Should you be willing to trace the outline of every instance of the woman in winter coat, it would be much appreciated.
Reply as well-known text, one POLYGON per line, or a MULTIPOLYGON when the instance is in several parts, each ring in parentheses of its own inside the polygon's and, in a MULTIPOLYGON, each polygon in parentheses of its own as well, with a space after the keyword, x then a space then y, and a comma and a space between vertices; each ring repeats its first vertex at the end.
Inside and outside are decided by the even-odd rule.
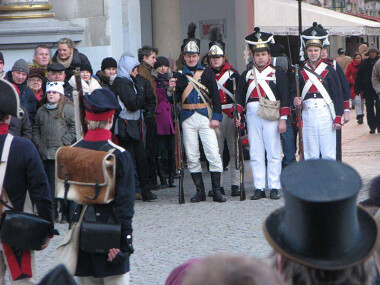
POLYGON ((355 108, 357 115, 357 120, 358 124, 362 124, 363 122, 363 117, 364 99, 363 101, 360 95, 361 94, 355 94, 355 82, 360 63, 361 63, 362 59, 361 53, 357 52, 353 55, 353 59, 352 63, 348 65, 345 75, 350 86, 351 90, 351 98, 354 102, 355 108))
POLYGON ((106 57, 108 58, 104 58, 101 64, 101 70, 100 70, 96 73, 96 77, 99 79, 99 83, 100 83, 102 87, 106 87, 111 88, 112 85, 117 75, 117 63, 115 59, 111 57, 106 57))
MULTIPOLYGON (((83 93, 87 93, 90 94, 96 89, 102 88, 97 80, 97 79, 92 76, 93 72, 91 65, 92 64, 83 63, 79 66, 81 71, 80 73, 83 92, 83 93)), ((72 76, 70 80, 69 79, 69 83, 75 90, 79 91, 77 89, 75 76, 72 76)))
POLYGON ((160 179, 162 188, 168 186, 165 173, 165 160, 167 163, 168 167, 169 187, 176 187, 174 182, 175 164, 174 150, 175 148, 175 130, 172 118, 172 107, 167 95, 170 77, 169 60, 165 57, 159 56, 154 66, 153 76, 155 80, 157 99, 157 107, 155 113, 157 127, 158 149, 158 155, 156 160, 157 172, 160 179))
POLYGON ((131 55, 127 54, 123 54, 118 64, 117 71, 117 76, 112 84, 111 89, 117 97, 120 105, 121 110, 117 117, 115 128, 115 134, 117 134, 120 146, 126 149, 131 155, 136 168, 142 192, 141 196, 143 201, 151 201, 157 199, 157 196, 151 192, 149 188, 147 171, 148 165, 143 141, 142 132, 143 112, 145 101, 145 96, 142 88, 137 85, 136 78, 138 74, 139 61, 131 55))
POLYGON ((64 95, 64 90, 61 82, 51 82, 47 84, 47 103, 42 106, 37 112, 35 119, 35 123, 33 126, 33 134, 32 139, 36 146, 43 162, 50 186, 51 196, 54 206, 56 216, 57 218, 57 204, 55 200, 55 155, 58 148, 62 146, 69 146, 75 141, 75 121, 73 104, 64 95))
POLYGON ((57 62, 62 64, 65 68, 66 79, 69 80, 75 72, 76 67, 79 67, 83 63, 90 65, 90 63, 87 57, 76 49, 72 40, 67 38, 63 38, 58 41, 58 49, 52 58, 52 62, 57 62))

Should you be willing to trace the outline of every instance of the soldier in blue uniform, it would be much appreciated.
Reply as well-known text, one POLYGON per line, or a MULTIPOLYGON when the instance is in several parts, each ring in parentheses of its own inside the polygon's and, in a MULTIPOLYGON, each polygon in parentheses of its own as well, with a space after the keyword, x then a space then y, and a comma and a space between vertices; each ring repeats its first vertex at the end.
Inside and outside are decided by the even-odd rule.
POLYGON ((198 136, 200 138, 208 161, 211 176, 213 195, 213 201, 218 202, 225 202, 226 200, 222 195, 220 189, 221 185, 221 173, 223 170, 221 158, 219 152, 217 137, 215 131, 222 119, 221 104, 217 85, 214 74, 209 67, 205 68, 199 64, 200 54, 200 40, 195 38, 195 30, 196 26, 192 22, 189 26, 188 38, 183 41, 182 50, 184 56, 185 64, 182 73, 178 73, 169 82, 170 86, 169 91, 173 91, 174 87, 176 87, 174 96, 176 96, 177 102, 181 102, 182 109, 180 113, 180 117, 183 133, 183 141, 187 157, 188 167, 197 190, 196 195, 190 199, 192 203, 198 202, 206 200, 205 190, 202 177, 198 136), (208 110, 213 113, 208 114, 208 110))
POLYGON ((261 32, 259 27, 255 27, 255 32, 249 35, 245 38, 246 44, 253 55, 253 67, 241 74, 237 90, 238 98, 238 103, 246 109, 248 136, 250 148, 250 162, 254 183, 255 191, 250 200, 257 200, 266 197, 265 190, 267 184, 270 191, 270 199, 279 199, 279 189, 281 189, 280 176, 282 167, 280 134, 286 132, 286 121, 290 115, 288 81, 286 75, 282 70, 271 66, 270 45, 274 43, 273 35, 269 33, 261 32), (260 97, 268 100, 280 102, 280 108, 278 112, 278 119, 270 120, 260 117, 258 112, 260 97), (266 151, 268 164, 266 168, 265 155, 266 151))
MULTIPOLYGON (((110 204, 97 204, 89 207, 83 219, 96 219, 97 222, 106 223, 111 219, 122 225, 122 231, 121 244, 120 248, 112 249, 108 254, 79 252, 78 261, 75 276, 78 284, 105 284, 129 284, 129 273, 130 269, 129 256, 133 253, 132 238, 132 220, 134 212, 134 199, 135 193, 134 172, 133 163, 130 154, 122 148, 111 142, 111 134, 110 130, 113 122, 114 111, 119 108, 119 104, 113 92, 108 89, 97 89, 90 95, 84 95, 84 101, 86 118, 88 125, 88 131, 83 139, 74 146, 94 150, 108 151, 114 149, 113 153, 116 158, 116 171, 115 198, 110 204), (93 211, 88 211, 93 207, 93 211)), ((79 205, 75 211, 73 221, 77 221, 83 206, 79 205)))
MULTIPOLYGON (((51 238, 54 232, 54 219, 53 210, 48 181, 41 161, 37 150, 30 140, 19 137, 13 137, 10 147, 8 161, 3 186, 9 199, 11 204, 19 212, 31 210, 30 200, 26 198, 28 193, 35 205, 39 216, 52 223, 51 238), (29 201, 29 205, 26 204, 25 201, 29 201)), ((0 283, 5 285, 5 274, 7 269, 10 273, 11 284, 34 284, 36 281, 35 262, 34 253, 26 250, 15 250, 3 244, 0 248, 0 283)), ((0 148, 2 154, 6 138, 9 136, 9 124, 11 117, 22 118, 22 112, 20 108, 19 95, 13 86, 0 78, 0 148)), ((42 249, 47 247, 49 241, 48 239, 42 249)), ((5 199, 5 195, 3 192, 0 199, 5 199)), ((2 205, 2 212, 5 208, 2 205)))
POLYGON ((299 75, 300 87, 302 98, 295 97, 295 92, 293 92, 294 102, 295 107, 302 105, 304 154, 305 159, 319 159, 321 153, 322 159, 336 160, 336 130, 341 129, 343 112, 343 96, 340 82, 337 73, 332 65, 323 62, 321 56, 322 47, 328 36, 326 31, 317 26, 317 23, 313 23, 313 26, 302 33, 301 40, 301 56, 304 54, 303 47, 305 47, 308 59, 300 69, 299 75))

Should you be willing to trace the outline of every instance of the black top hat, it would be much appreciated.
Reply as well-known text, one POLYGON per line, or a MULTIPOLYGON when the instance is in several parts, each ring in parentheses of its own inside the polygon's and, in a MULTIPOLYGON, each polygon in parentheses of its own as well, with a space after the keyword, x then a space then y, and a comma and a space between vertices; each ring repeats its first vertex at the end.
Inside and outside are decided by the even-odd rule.
POLYGON ((209 36, 210 44, 209 42, 209 47, 208 56, 211 57, 224 57, 225 55, 225 46, 223 34, 221 32, 219 27, 217 26, 216 26, 211 28, 209 36))
POLYGON ((266 51, 270 52, 270 45, 275 43, 274 39, 272 34, 270 33, 261 32, 259 27, 255 27, 254 29, 254 33, 251 34, 245 37, 245 41, 252 50, 254 52, 266 51))
POLYGON ((24 113, 20 107, 20 104, 19 97, 18 93, 13 85, 7 81, 3 79, 0 79, 0 113, 11 115, 20 119, 22 118, 24 113))
POLYGON ((190 23, 188 27, 188 38, 183 40, 183 43, 181 47, 182 53, 193 54, 200 53, 200 40, 196 38, 195 39, 196 24, 194 23, 190 23))
POLYGON ((362 185, 360 176, 354 169, 347 165, 339 162, 327 160, 309 160, 287 167, 281 175, 281 182, 284 189, 285 207, 277 210, 268 217, 264 224, 264 232, 267 239, 277 252, 297 263, 313 268, 325 270, 339 270, 352 267, 365 261, 372 255, 377 246, 378 229, 375 221, 368 212, 356 204, 357 195, 362 185))

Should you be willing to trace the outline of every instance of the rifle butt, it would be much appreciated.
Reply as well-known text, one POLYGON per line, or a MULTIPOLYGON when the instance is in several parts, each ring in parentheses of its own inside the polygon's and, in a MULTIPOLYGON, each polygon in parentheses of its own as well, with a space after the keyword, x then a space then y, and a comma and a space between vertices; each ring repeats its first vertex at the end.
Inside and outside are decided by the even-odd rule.
POLYGON ((179 187, 178 191, 179 199, 179 204, 185 204, 184 191, 183 184, 184 174, 184 170, 182 169, 180 170, 179 187))

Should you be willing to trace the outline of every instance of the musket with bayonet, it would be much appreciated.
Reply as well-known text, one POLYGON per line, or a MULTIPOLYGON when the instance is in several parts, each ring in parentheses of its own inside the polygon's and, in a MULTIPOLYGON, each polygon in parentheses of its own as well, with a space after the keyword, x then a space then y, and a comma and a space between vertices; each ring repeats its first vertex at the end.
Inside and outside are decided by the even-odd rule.
POLYGON ((179 118, 177 108, 175 89, 174 88, 172 96, 173 100, 174 117, 175 137, 175 160, 176 168, 179 172, 180 177, 179 178, 178 198, 179 204, 183 204, 185 203, 184 192, 183 181, 184 183, 184 171, 183 154, 183 150, 181 136, 180 131, 179 118))
POLYGON ((74 103, 75 127, 76 131, 76 139, 78 140, 82 139, 87 132, 87 125, 85 119, 85 113, 83 99, 83 91, 81 78, 80 73, 80 69, 81 68, 77 67, 74 76, 75 76, 76 88, 77 92, 75 93, 74 91, 74 97, 73 95, 74 103))
MULTIPOLYGON (((299 153, 299 161, 303 161, 304 159, 303 137, 303 129, 302 110, 302 104, 298 106, 296 106, 296 107, 298 123, 298 135, 299 149, 298 147, 299 153)), ((296 92, 297 98, 301 98, 300 93, 299 73, 299 66, 297 63, 295 66, 295 72, 296 88, 296 92)))
POLYGON ((241 136, 241 132, 240 127, 236 126, 236 122, 238 119, 239 114, 238 112, 236 88, 236 78, 231 78, 233 83, 234 106, 233 112, 234 126, 234 137, 235 159, 235 166, 236 170, 239 170, 240 176, 239 180, 240 184, 240 201, 242 201, 246 200, 246 196, 244 184, 244 157, 241 136))

